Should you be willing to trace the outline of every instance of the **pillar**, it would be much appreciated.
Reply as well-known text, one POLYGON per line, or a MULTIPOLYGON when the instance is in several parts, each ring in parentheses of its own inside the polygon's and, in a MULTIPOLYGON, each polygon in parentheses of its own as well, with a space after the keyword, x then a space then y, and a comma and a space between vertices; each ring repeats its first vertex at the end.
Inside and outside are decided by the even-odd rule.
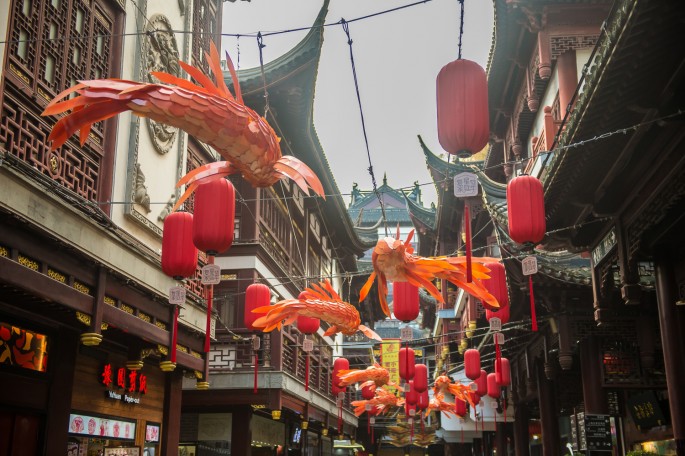
POLYGON ((559 92, 560 114, 563 120, 565 115, 577 87, 578 83, 576 60, 576 55, 574 50, 569 50, 558 56, 557 61, 557 70, 559 85, 559 92))
POLYGON ((165 391, 163 409, 161 454, 175 454, 178 449, 180 434, 181 408, 182 396, 182 382, 183 376, 181 368, 165 374, 165 391))
POLYGON ((497 456, 508 456, 507 447, 507 436, 508 432, 506 423, 502 422, 496 422, 496 428, 495 439, 497 451, 497 456))
POLYGON ((538 395, 542 433, 543 456, 560 456, 560 449, 561 445, 560 438, 558 418, 558 407, 556 401, 556 397, 554 383, 546 378, 542 361, 538 359, 535 363, 535 369, 538 391, 538 395))
POLYGON ((595 336, 591 336, 580 342, 580 358, 582 379, 583 395, 585 410, 585 414, 608 414, 608 406, 605 393, 602 387, 602 361, 599 341, 595 336))
POLYGON ((50 353, 51 357, 50 362, 59 367, 58 369, 53 369, 55 373, 49 388, 49 397, 47 407, 49 424, 46 431, 46 448, 50 449, 59 448, 66 448, 67 442, 67 436, 66 431, 69 427, 69 421, 71 408, 72 394, 75 372, 75 365, 78 348, 78 335, 67 329, 61 328, 58 333, 59 347, 54 354, 50 353))
POLYGON ((233 412, 232 420, 231 439, 231 454, 250 456, 251 454, 251 444, 252 440, 251 431, 251 424, 252 412, 251 407, 247 406, 245 407, 241 407, 237 410, 233 412))
POLYGON ((528 426, 529 420, 529 416, 527 403, 523 402, 515 403, 514 420, 514 434, 515 456, 530 456, 529 437, 529 431, 528 426))
POLYGON ((685 349, 682 343, 682 336, 685 325, 685 310, 677 308, 678 291, 673 260, 665 254, 661 254, 655 260, 655 268, 658 310, 665 371, 668 391, 672 427, 678 456, 685 455, 685 393, 680 386, 685 374, 685 349))

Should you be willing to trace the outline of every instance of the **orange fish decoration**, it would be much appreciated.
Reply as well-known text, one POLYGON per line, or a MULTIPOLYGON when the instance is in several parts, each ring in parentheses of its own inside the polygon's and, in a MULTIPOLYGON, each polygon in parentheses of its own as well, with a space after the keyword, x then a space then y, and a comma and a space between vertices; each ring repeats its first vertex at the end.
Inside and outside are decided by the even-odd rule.
POLYGON ((216 84, 199 69, 179 60, 180 66, 200 85, 164 72, 151 72, 162 84, 146 83, 116 79, 105 79, 81 81, 76 85, 64 91, 48 104, 42 116, 55 115, 71 111, 56 123, 48 139, 52 141, 51 149, 56 149, 65 143, 71 135, 78 131, 81 145, 85 143, 93 124, 127 111, 141 117, 147 117, 157 122, 182 129, 199 140, 213 147, 226 161, 210 163, 192 170, 179 180, 176 186, 187 185, 186 191, 176 203, 174 210, 184 202, 199 184, 236 173, 242 174, 243 178, 255 187, 269 187, 281 179, 290 178, 308 195, 310 187, 318 196, 325 197, 322 184, 312 170, 300 160, 292 156, 282 156, 278 137, 266 120, 244 104, 236 72, 227 53, 227 61, 235 92, 235 98, 224 82, 217 48, 211 43, 210 54, 205 53, 205 57, 216 80, 216 84), (76 91, 80 96, 64 99, 76 91))
POLYGON ((339 382, 341 386, 349 386, 353 384, 362 382, 359 387, 361 388, 369 386, 374 393, 377 388, 386 385, 391 384, 389 372, 378 363, 373 363, 375 364, 364 369, 360 369, 342 370, 338 372, 339 382))
POLYGON ((494 296, 490 294, 480 280, 489 278, 489 269, 481 263, 498 261, 497 259, 485 257, 473 257, 472 262, 473 282, 466 282, 466 257, 421 257, 413 254, 414 250, 410 243, 414 233, 412 229, 405 242, 400 241, 399 228, 395 238, 387 237, 379 240, 372 253, 372 264, 374 270, 360 292, 360 302, 367 296, 377 276, 378 278, 378 293, 380 304, 385 315, 390 316, 390 312, 387 302, 388 286, 386 281, 408 282, 415 286, 423 287, 440 303, 444 302, 442 295, 432 282, 435 279, 445 279, 486 303, 490 308, 499 308, 499 304, 494 296))
POLYGON ((435 380, 433 389, 434 393, 434 397, 444 396, 445 391, 453 395, 457 398, 469 403, 470 405, 475 407, 476 404, 473 397, 472 390, 467 386, 459 382, 453 382, 447 375, 440 375, 435 380))
POLYGON ((354 412, 356 416, 361 416, 366 410, 366 405, 370 403, 371 407, 370 414, 375 415, 383 414, 390 410, 391 407, 399 407, 404 405, 406 399, 398 397, 391 392, 383 388, 377 388, 374 398, 367 400, 359 400, 351 402, 351 404, 354 408, 354 412))
POLYGON ((359 313, 355 307, 343 301, 333 288, 328 280, 325 281, 305 289, 301 294, 305 299, 291 299, 283 300, 273 305, 257 307, 252 313, 265 314, 254 322, 253 326, 267 332, 295 322, 298 316, 313 317, 325 321, 331 325, 325 332, 324 336, 330 336, 340 332, 345 335, 352 335, 359 331, 370 338, 382 341, 381 337, 368 327, 362 325, 359 313))
POLYGON ((455 404, 444 400, 444 394, 435 394, 430 400, 427 408, 424 413, 424 418, 428 417, 431 412, 435 411, 440 412, 444 412, 449 415, 453 415, 456 417, 457 415, 455 411, 455 404))

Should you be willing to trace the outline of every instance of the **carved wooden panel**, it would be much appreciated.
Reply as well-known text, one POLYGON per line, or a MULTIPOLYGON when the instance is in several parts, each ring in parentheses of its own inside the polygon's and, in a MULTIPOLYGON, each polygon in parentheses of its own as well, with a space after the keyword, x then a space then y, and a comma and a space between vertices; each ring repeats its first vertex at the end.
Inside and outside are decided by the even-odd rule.
POLYGON ((209 69, 203 54, 209 51, 210 45, 210 41, 214 41, 218 48, 220 47, 219 38, 219 26, 221 19, 221 9, 222 3, 216 0, 197 0, 193 2, 192 47, 192 65, 202 68, 205 73, 209 75, 209 69))

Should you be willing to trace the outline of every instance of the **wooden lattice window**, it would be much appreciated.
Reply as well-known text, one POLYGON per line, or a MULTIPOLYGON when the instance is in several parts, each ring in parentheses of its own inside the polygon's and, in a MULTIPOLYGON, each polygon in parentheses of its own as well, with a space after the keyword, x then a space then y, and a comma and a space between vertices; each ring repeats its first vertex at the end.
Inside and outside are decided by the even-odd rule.
POLYGON ((193 33, 192 38, 192 57, 194 66, 202 68, 205 73, 209 75, 209 68, 204 57, 204 53, 209 51, 210 45, 210 41, 214 41, 218 48, 220 47, 219 35, 220 33, 219 26, 221 22, 221 12, 222 2, 217 0, 196 0, 193 4, 194 8, 192 29, 193 33))
POLYGON ((4 71, 6 78, 0 94, 2 105, 0 125, 0 140, 9 152, 86 198, 97 200, 101 179, 99 175, 106 149, 104 126, 102 122, 95 124, 86 147, 80 148, 76 139, 69 142, 58 151, 50 153, 46 139, 56 119, 39 117, 44 106, 60 92, 80 80, 118 76, 121 40, 119 36, 123 22, 123 13, 115 2, 104 0, 13 0, 10 11, 7 55, 4 71))

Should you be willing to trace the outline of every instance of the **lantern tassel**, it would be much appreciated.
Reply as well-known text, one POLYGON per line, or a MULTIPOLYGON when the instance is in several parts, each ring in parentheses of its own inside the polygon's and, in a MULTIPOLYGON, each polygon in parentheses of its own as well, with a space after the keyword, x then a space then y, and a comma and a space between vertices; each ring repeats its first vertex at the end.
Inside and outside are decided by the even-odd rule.
POLYGON ((529 275, 529 287, 530 303, 531 313, 532 327, 532 331, 537 332, 538 330, 536 315, 535 303, 534 296, 533 282, 532 275, 529 275))
POLYGON ((309 354, 307 353, 305 361, 305 372, 306 370, 305 377, 305 391, 309 391, 309 377, 310 365, 309 354))
POLYGON ((501 379, 503 375, 502 370, 502 355, 501 348, 498 342, 498 338, 496 333, 494 336, 495 342, 495 356, 496 372, 498 372, 500 376, 501 379))
POLYGON ((338 420, 338 434, 340 435, 342 434, 343 416, 343 400, 339 399, 338 420))
MULTIPOLYGON (((209 353, 210 349, 211 318, 212 311, 213 291, 213 285, 207 285, 206 291, 207 297, 207 307, 206 330, 204 349, 205 353, 209 353)), ((214 264, 214 255, 208 255, 208 264, 214 264)))
POLYGON ((372 445, 375 444, 374 433, 374 427, 371 427, 371 439, 372 445))
POLYGON ((258 389, 258 353, 256 350, 254 356, 255 356, 254 379, 254 386, 253 393, 257 395, 258 389))
POLYGON ((170 348, 170 359, 172 363, 176 363, 177 347, 178 320, 179 309, 178 305, 175 305, 173 323, 171 347, 170 348))
POLYGON ((468 203, 465 203, 464 210, 465 243, 466 253, 466 276, 467 282, 472 283, 472 248, 471 229, 471 225, 470 208, 468 203))
POLYGON ((371 411, 367 412, 367 434, 370 434, 371 427, 370 424, 370 419, 371 415, 370 412, 371 411))

